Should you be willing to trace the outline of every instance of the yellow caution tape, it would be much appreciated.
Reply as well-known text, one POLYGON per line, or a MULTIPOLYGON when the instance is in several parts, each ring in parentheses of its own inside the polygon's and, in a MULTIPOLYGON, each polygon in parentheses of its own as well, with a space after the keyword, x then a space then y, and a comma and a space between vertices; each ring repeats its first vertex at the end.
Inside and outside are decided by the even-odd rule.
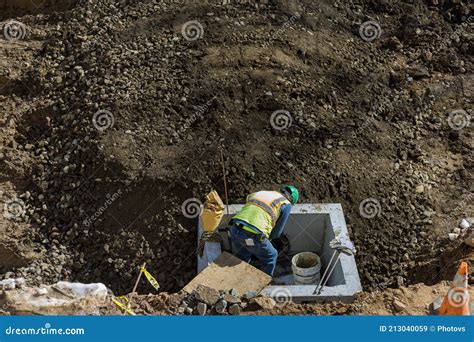
POLYGON ((128 298, 124 296, 122 296, 118 297, 112 298, 113 303, 122 310, 130 315, 136 315, 133 311, 129 306, 129 302, 128 298))
POLYGON ((157 280, 143 267, 141 267, 141 271, 145 276, 151 285, 157 290, 159 290, 160 286, 157 280))

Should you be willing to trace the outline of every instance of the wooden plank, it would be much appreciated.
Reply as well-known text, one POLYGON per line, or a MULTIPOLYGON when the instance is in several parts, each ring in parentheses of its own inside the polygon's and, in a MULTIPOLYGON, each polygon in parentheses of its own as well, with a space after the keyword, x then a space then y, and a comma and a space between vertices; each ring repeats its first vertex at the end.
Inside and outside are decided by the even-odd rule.
POLYGON ((258 293, 271 282, 272 278, 265 273, 245 262, 227 252, 223 252, 218 258, 200 273, 189 283, 183 289, 190 294, 198 285, 204 285, 219 290, 228 291, 233 288, 237 290, 241 296, 250 291, 254 291, 258 293))

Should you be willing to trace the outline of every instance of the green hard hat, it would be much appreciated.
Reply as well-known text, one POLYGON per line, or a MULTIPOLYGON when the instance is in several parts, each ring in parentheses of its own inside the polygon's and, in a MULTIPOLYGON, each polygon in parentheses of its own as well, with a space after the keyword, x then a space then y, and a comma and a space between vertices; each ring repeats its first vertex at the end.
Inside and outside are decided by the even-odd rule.
POLYGON ((280 192, 290 201, 292 205, 296 204, 299 199, 299 193, 296 187, 295 187, 291 185, 282 185, 280 188, 280 192))

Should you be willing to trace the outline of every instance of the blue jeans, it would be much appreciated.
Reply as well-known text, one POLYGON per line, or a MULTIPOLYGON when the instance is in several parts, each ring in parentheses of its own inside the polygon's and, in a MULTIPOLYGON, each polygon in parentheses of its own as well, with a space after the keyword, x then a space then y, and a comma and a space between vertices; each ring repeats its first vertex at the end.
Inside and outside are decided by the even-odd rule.
POLYGON ((249 263, 253 254, 260 262, 260 269, 264 272, 271 276, 273 276, 277 260, 278 253, 272 244, 268 239, 261 241, 258 236, 253 237, 253 236, 246 233, 234 225, 233 224, 230 228, 232 248, 235 255, 242 260, 249 263), (245 241, 247 239, 252 239, 254 244, 253 246, 248 246, 245 241))

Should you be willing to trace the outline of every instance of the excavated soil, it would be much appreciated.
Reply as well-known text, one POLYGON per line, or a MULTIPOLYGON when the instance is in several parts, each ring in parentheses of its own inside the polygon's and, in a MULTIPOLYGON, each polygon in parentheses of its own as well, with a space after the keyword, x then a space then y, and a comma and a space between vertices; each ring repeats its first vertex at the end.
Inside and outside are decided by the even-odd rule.
MULTIPOLYGON (((450 287, 450 283, 443 281, 430 287, 423 284, 417 284, 407 287, 401 287, 397 289, 387 289, 383 291, 376 291, 369 293, 361 293, 355 298, 354 302, 349 304, 340 302, 295 304, 284 300, 279 300, 273 308, 264 308, 254 305, 249 305, 241 311, 240 315, 427 315, 432 314, 432 303, 445 296, 450 287)), ((179 308, 182 295, 178 293, 170 295, 165 292, 158 295, 143 295, 132 298, 131 309, 138 315, 174 315, 179 314, 179 308)), ((111 302, 99 312, 106 315, 120 315, 125 314, 111 302)), ((207 315, 216 315, 216 313, 209 310, 207 315)), ((474 292, 471 288, 470 292, 471 298, 474 292)), ((191 314, 197 315, 196 309, 191 314)), ((474 305, 472 301, 470 306, 474 305)))
MULTIPOLYGON (((330 1, 102 1, 90 0, 55 9, 53 1, 43 10, 22 12, 9 7, 2 15, 6 26, 11 18, 26 25, 22 40, 0 40, 0 142, 0 183, 6 213, 13 198, 19 206, 21 215, 0 217, 1 246, 21 264, 1 263, 2 278, 23 276, 36 283, 64 280, 106 283, 116 294, 131 291, 140 265, 145 262, 166 291, 177 291, 195 275, 196 221, 181 207, 189 198, 201 201, 212 188, 224 195, 220 152, 224 155, 230 203, 242 203, 249 192, 275 188, 282 183, 294 183, 301 191, 302 203, 341 202, 354 245, 360 274, 365 291, 452 279, 458 262, 471 251, 460 239, 451 242, 447 237, 461 218, 473 216, 472 96, 473 92, 473 7, 466 1, 404 1, 392 0, 330 1), (380 25, 380 36, 369 43, 358 33, 362 23, 371 20, 380 25), (272 122, 272 113, 283 110, 287 120, 272 122), (182 32, 191 21, 195 31, 182 32)), ((138 291, 147 292, 152 289, 143 283, 138 291)))

